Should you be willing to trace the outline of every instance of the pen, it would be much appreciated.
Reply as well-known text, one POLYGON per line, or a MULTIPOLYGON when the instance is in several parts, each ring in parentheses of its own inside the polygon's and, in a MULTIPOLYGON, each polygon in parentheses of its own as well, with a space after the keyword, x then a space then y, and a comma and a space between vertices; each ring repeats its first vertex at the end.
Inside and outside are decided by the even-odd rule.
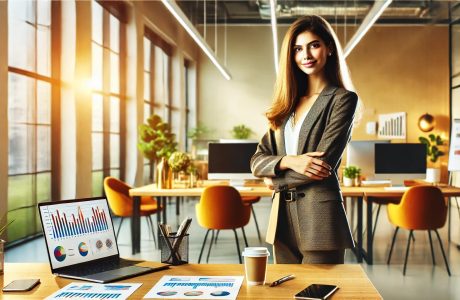
POLYGON ((270 288, 271 287, 277 286, 284 282, 295 278, 296 277, 292 274, 285 276, 277 280, 276 280, 270 284, 270 288))

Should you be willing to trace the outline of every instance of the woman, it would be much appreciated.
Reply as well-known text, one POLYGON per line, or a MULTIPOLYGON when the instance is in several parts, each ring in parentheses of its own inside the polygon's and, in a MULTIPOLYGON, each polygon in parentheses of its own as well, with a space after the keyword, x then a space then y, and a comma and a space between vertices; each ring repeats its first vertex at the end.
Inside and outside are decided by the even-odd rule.
POLYGON ((307 16, 299 19, 291 25, 284 39, 280 57, 280 66, 272 106, 266 114, 270 125, 269 131, 261 140, 251 162, 251 169, 255 176, 264 177, 265 184, 275 191, 266 241, 274 245, 275 263, 327 263, 332 264, 343 263, 345 250, 354 246, 343 204, 337 173, 343 152, 351 136, 354 116, 358 100, 357 95, 344 88, 352 89, 351 82, 347 76, 348 72, 340 46, 330 24, 319 16, 307 16))

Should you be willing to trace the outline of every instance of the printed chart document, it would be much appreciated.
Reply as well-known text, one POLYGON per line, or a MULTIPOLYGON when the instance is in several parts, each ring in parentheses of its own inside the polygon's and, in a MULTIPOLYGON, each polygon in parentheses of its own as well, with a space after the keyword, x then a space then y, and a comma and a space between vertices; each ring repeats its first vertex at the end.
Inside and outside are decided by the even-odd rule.
POLYGON ((163 276, 151 290, 146 294, 144 298, 155 299, 228 299, 236 299, 243 280, 243 276, 163 276))
POLYGON ((139 283, 128 283, 108 284, 86 283, 71 283, 53 294, 45 300, 64 299, 127 299, 137 289, 143 284, 139 283))

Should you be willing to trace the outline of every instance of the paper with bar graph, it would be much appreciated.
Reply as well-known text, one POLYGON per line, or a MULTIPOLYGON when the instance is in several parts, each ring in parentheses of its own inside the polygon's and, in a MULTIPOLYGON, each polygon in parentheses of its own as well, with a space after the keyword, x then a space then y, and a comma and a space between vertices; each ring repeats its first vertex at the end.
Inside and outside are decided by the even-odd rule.
POLYGON ((378 138, 385 139, 406 139, 406 112, 397 112, 399 113, 383 114, 379 114, 378 131, 378 138))
POLYGON ((156 299, 236 299, 243 280, 243 276, 163 276, 157 283, 143 298, 156 299))
POLYGON ((85 283, 81 283, 73 282, 46 298, 46 300, 65 299, 115 299, 120 300, 127 299, 137 289, 143 284, 139 283, 127 283, 107 284, 85 283))

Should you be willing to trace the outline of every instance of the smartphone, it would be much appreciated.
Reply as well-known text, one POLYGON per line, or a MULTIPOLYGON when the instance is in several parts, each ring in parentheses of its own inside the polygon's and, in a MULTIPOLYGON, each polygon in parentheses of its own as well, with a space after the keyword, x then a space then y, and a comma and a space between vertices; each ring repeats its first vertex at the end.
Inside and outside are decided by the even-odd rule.
POLYGON ((326 299, 334 293, 338 288, 339 287, 334 285, 316 284, 312 284, 306 288, 295 295, 295 299, 305 299, 322 300, 326 299))
POLYGON ((6 292, 27 291, 28 291, 32 289, 37 285, 40 283, 40 279, 22 279, 20 280, 15 280, 10 283, 4 287, 3 287, 2 291, 6 292))

